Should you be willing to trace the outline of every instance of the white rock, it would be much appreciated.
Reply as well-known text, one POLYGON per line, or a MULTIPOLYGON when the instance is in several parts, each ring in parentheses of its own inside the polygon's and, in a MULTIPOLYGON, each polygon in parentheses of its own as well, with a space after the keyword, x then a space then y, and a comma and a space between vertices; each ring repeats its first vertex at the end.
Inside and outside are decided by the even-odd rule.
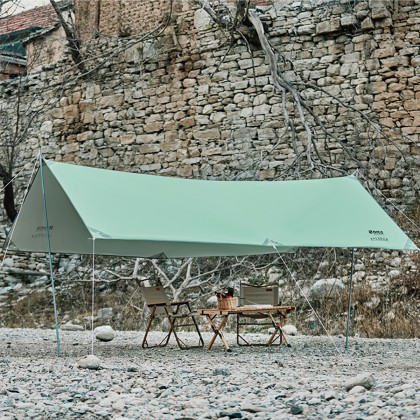
POLYGON ((106 341, 104 342, 112 341, 115 337, 115 333, 111 326, 105 325, 107 326, 100 326, 95 328, 94 331, 96 339, 100 341, 106 341))
POLYGON ((194 25, 196 29, 201 30, 207 30, 213 23, 209 15, 202 9, 199 9, 195 12, 194 17, 194 25))
POLYGON ((357 386, 361 386, 369 390, 370 389, 375 385, 375 380, 372 374, 370 373, 362 373, 350 379, 345 383, 345 387, 347 391, 348 391, 357 386))
POLYGON ((328 261, 324 260, 325 261, 321 261, 319 265, 319 269, 323 269, 329 267, 330 265, 330 263, 328 261))
POLYGON ((6 267, 12 267, 14 264, 13 258, 8 257, 3 260, 3 266, 6 267))
POLYGON ((390 320, 394 320, 396 317, 395 312, 391 310, 392 311, 387 312, 384 317, 385 319, 390 320))
POLYGON ((325 400, 328 401, 329 401, 333 399, 338 399, 338 395, 336 391, 331 390, 327 390, 324 395, 325 400))
POLYGON ((307 401, 308 405, 317 405, 321 403, 321 399, 319 398, 314 397, 307 401))
POLYGON ((391 266, 398 267, 401 265, 401 258, 398 257, 394 258, 391 262, 391 266))
POLYGON ((353 276, 353 280, 356 281, 362 280, 366 276, 366 272, 364 271, 357 271, 359 272, 355 272, 353 276))
POLYGON ((373 296, 370 300, 370 301, 364 303, 364 307, 365 306, 369 308, 376 308, 379 304, 381 301, 379 297, 375 296, 373 296))
POLYGON ((84 327, 80 325, 76 325, 71 323, 72 322, 68 322, 60 327, 62 331, 84 331, 84 327))
POLYGON ((51 133, 53 129, 53 122, 51 121, 46 121, 41 125, 40 130, 43 133, 51 133))
POLYGON ((394 269, 395 270, 390 270, 388 274, 389 277, 392 278, 397 278, 401 276, 401 272, 400 270, 394 269))
POLYGON ((295 336, 299 334, 298 333, 297 329, 294 325, 288 324, 289 325, 284 325, 282 328, 283 332, 287 335, 295 336))
POLYGON ((80 368, 96 370, 101 368, 100 359, 94 355, 87 355, 78 361, 78 367, 80 368))
POLYGON ((357 385, 350 389, 349 394, 358 394, 366 392, 366 388, 365 387, 360 385, 357 385))

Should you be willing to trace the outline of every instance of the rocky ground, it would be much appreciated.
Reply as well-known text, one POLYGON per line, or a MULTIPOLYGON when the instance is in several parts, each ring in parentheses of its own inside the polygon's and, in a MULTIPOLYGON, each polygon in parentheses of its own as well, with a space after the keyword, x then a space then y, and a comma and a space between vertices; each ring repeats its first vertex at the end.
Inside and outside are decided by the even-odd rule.
MULTIPOLYGON (((234 335, 225 334, 233 350, 227 353, 218 341, 211 351, 204 349, 180 350, 172 340, 166 349, 141 349, 142 332, 117 332, 114 341, 93 343, 94 353, 101 361, 100 369, 95 370, 79 368, 79 360, 91 353, 91 333, 87 331, 60 331, 61 357, 56 357, 55 330, 0 329, 0 419, 43 418, 124 419, 218 419, 222 418, 273 419, 299 418, 318 419, 385 419, 389 418, 420 419, 419 367, 420 363, 420 341, 415 340, 350 339, 349 351, 344 352, 344 337, 332 337, 341 355, 328 337, 290 336, 291 347, 236 347, 234 335)), ((183 333, 184 340, 192 340, 190 333, 183 333)), ((203 335, 207 344, 212 336, 208 333, 203 335)), ((162 333, 154 333, 152 339, 158 339, 162 333)), ((266 337, 254 335, 252 339, 265 339, 266 337)))

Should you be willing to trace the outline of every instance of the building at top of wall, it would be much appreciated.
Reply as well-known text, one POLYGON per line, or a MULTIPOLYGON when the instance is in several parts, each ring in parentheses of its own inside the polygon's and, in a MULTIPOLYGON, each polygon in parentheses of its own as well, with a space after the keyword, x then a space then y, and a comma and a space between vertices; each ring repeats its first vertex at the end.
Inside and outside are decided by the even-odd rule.
MULTIPOLYGON (((23 75, 42 64, 48 64, 52 62, 56 62, 60 56, 59 51, 64 49, 65 39, 57 14, 51 5, 47 5, 33 8, 20 13, 5 17, 0 20, 0 79, 3 80, 23 75), (48 37, 49 41, 45 41, 48 37)), ((58 3, 63 13, 66 13, 70 8, 70 2, 66 0, 58 3)))

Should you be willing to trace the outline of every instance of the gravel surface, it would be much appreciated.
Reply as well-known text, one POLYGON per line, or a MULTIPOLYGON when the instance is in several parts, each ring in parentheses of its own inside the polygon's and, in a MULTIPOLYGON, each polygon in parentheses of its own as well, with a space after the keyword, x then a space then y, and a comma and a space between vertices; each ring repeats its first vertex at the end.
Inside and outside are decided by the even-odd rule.
MULTIPOLYGON (((262 419, 288 419, 292 418, 329 419, 420 419, 419 371, 420 359, 420 340, 351 339, 348 351, 340 355, 328 337, 295 336, 288 338, 293 347, 237 347, 234 335, 224 334, 232 346, 232 352, 226 352, 218 340, 210 352, 206 348, 179 350, 174 340, 164 349, 141 349, 142 332, 117 332, 114 341, 94 343, 94 353, 100 360, 100 369, 79 368, 79 360, 91 353, 91 333, 87 331, 61 331, 61 357, 56 356, 55 330, 0 329, 0 419, 49 418, 118 419, 215 419, 223 418, 262 419)), ((340 351, 344 351, 344 337, 332 337, 340 351)), ((192 335, 183 332, 182 337, 192 343, 192 335)), ((268 337, 249 334, 252 339, 261 340, 268 337)), ((161 339, 162 333, 153 333, 152 339, 161 339)), ((209 342, 211 334, 204 333, 205 343, 209 342)))

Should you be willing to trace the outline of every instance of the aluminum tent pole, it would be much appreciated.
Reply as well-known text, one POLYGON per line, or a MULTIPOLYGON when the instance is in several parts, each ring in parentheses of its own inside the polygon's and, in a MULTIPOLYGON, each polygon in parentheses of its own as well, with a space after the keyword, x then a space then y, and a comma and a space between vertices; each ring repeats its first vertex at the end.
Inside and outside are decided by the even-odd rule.
POLYGON ((50 234, 49 230, 50 228, 48 218, 48 212, 47 205, 45 188, 43 170, 43 161, 41 153, 39 156, 41 182, 43 201, 45 220, 45 226, 46 236, 48 244, 48 249, 49 261, 51 284, 52 288, 53 300, 54 315, 55 325, 57 344, 57 356, 60 357, 60 338, 59 333, 57 312, 56 299, 56 295, 54 281, 54 277, 52 265, 52 258, 51 247, 50 234))
POLYGON ((346 336, 345 349, 348 350, 349 333, 350 327, 351 312, 352 298, 352 283, 353 279, 354 263, 354 249, 353 247, 352 251, 351 270, 349 286, 349 291, 348 310, 347 317, 346 336))

